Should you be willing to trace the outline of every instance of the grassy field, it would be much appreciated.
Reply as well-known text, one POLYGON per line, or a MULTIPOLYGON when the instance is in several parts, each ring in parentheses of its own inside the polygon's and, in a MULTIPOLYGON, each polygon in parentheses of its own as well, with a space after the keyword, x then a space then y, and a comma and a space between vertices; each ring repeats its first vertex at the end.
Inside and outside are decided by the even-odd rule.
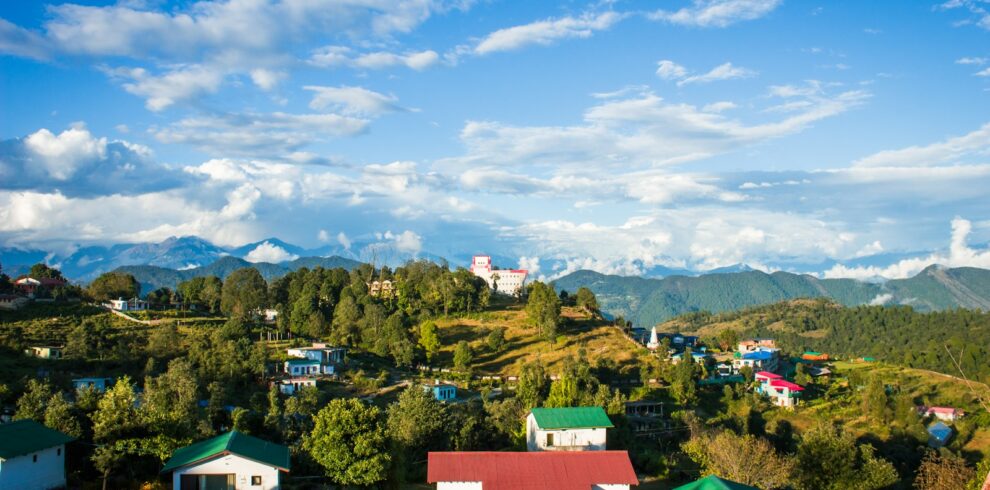
POLYGON ((621 372, 628 372, 630 376, 638 376, 640 364, 651 361, 647 350, 626 338, 618 329, 599 319, 594 319, 575 308, 563 308, 562 314, 564 321, 559 331, 557 342, 552 344, 538 337, 535 327, 531 326, 521 305, 509 305, 471 317, 442 319, 436 322, 439 327, 443 346, 435 365, 452 365, 453 352, 457 343, 463 340, 470 344, 474 353, 474 370, 477 374, 509 376, 517 375, 522 364, 538 360, 546 367, 550 373, 555 373, 565 358, 578 356, 579 350, 583 349, 589 362, 593 365, 600 359, 607 358, 614 362, 621 372), (498 352, 492 352, 485 344, 486 336, 497 327, 506 327, 505 347, 498 352))

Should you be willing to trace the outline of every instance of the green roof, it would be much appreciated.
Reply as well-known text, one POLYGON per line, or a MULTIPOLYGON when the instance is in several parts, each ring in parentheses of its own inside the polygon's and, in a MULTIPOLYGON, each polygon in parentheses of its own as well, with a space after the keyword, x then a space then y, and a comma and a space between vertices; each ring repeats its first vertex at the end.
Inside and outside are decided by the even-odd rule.
POLYGON ((319 364, 321 361, 306 358, 293 358, 285 361, 290 365, 298 365, 319 364))
POLYGON ((288 447, 276 444, 235 431, 231 431, 222 435, 193 444, 176 450, 163 468, 162 473, 167 472, 217 456, 230 453, 264 464, 277 467, 282 470, 288 471, 290 467, 290 457, 288 447))
POLYGON ((5 424, 0 424, 0 460, 6 460, 64 444, 74 439, 70 436, 49 428, 33 420, 20 420, 5 424))
POLYGON ((591 407, 547 408, 533 408, 532 413, 540 429, 566 429, 589 428, 610 428, 614 427, 603 408, 595 406, 591 407))
POLYGON ((693 482, 677 487, 673 490, 759 490, 755 487, 734 482, 720 478, 714 475, 710 475, 693 482))
POLYGON ((804 354, 805 355, 820 356, 821 354, 820 352, 814 351, 805 351, 804 354))

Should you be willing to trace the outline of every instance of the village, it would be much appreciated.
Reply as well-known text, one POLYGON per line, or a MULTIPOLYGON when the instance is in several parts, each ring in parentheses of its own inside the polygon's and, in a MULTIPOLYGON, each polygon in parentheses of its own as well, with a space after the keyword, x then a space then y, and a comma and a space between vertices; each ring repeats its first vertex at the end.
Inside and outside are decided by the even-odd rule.
MULTIPOLYGON (((606 325, 630 349, 637 350, 654 368, 685 375, 689 386, 678 385, 678 374, 669 381, 645 375, 639 380, 612 380, 629 395, 615 391, 624 428, 634 437, 636 449, 681 439, 690 428, 678 414, 695 403, 703 413, 710 397, 703 393, 722 394, 729 400, 756 397, 783 414, 797 411, 837 385, 848 383, 827 352, 784 353, 773 338, 729 339, 734 343, 719 346, 693 335, 616 325, 606 325)), ((628 444, 608 441, 616 426, 602 405, 532 407, 522 423, 524 451, 429 451, 424 480, 439 489, 551 487, 628 489, 652 480, 635 469, 628 444), (538 482, 522 481, 540 474, 538 482)), ((176 490, 214 488, 290 488, 293 456, 288 446, 240 431, 224 423, 222 434, 173 449, 159 469, 176 490)), ((262 327, 260 341, 269 348, 263 378, 269 389, 286 398, 309 397, 334 385, 334 396, 355 396, 355 372, 368 368, 366 354, 352 355, 354 348, 317 339, 267 334, 265 328, 276 325, 280 311, 265 304, 251 311, 254 321, 262 327)), ((453 367, 422 364, 410 372, 388 367, 360 399, 369 406, 393 400, 402 389, 417 390, 439 404, 451 407, 500 399, 506 394, 520 394, 525 373, 465 372, 456 352, 453 367)), ((65 451, 72 451, 74 437, 18 415, 9 405, 0 416, 0 481, 4 488, 57 488, 67 486, 65 451)), ((468 270, 507 305, 524 296, 527 270, 495 270, 489 257, 476 255, 468 270)), ((958 406, 913 406, 914 416, 926 426, 928 447, 937 450, 949 444, 955 433, 954 425, 966 415, 958 406)), ((65 280, 24 276, 12 281, 14 291, 0 296, 11 312, 51 298, 50 290, 67 286, 65 280)), ((136 296, 108 300, 95 306, 135 325, 158 326, 162 320, 146 320, 131 316, 162 308, 136 296)), ((85 376, 71 378, 66 397, 101 396, 113 391, 118 378, 92 371, 85 376)), ((57 362, 69 362, 65 344, 46 343, 27 346, 22 354, 57 366, 57 362)), ((366 281, 367 295, 377 301, 396 300, 401 278, 366 281)), ((710 474, 676 488, 757 488, 710 474)), ((547 374, 552 400, 558 383, 568 381, 562 371, 547 374)), ((877 363, 872 357, 841 361, 866 367, 877 363)), ((228 404, 220 408, 233 421, 239 408, 228 404)), ((207 410, 215 401, 200 399, 197 406, 207 410)), ((47 377, 47 367, 38 374, 47 377)))

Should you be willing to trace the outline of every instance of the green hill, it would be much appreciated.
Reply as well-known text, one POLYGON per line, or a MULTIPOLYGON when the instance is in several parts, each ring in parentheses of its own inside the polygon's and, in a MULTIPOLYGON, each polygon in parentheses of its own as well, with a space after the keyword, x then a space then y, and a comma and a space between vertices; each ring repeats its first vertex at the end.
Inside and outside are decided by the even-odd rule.
POLYGON ((976 268, 947 269, 932 265, 913 278, 879 283, 870 283, 847 279, 819 279, 813 276, 779 272, 768 274, 758 271, 701 275, 697 277, 675 276, 659 279, 605 275, 590 271, 577 271, 554 282, 556 289, 572 292, 583 286, 594 291, 603 310, 612 315, 622 315, 639 327, 659 323, 678 315, 695 311, 724 312, 796 298, 829 298, 847 307, 879 302, 910 305, 920 311, 936 311, 957 308, 990 310, 990 271, 976 268))
POLYGON ((181 282, 195 277, 216 276, 224 279, 236 270, 249 267, 255 267, 268 282, 288 273, 305 267, 311 269, 318 267, 322 267, 326 269, 339 268, 350 270, 362 264, 357 261, 337 256, 325 257, 305 257, 279 264, 263 263, 252 263, 236 257, 227 256, 219 259, 212 263, 205 266, 181 270, 147 265, 119 267, 113 271, 131 274, 141 283, 141 291, 146 293, 162 287, 174 288, 181 282))

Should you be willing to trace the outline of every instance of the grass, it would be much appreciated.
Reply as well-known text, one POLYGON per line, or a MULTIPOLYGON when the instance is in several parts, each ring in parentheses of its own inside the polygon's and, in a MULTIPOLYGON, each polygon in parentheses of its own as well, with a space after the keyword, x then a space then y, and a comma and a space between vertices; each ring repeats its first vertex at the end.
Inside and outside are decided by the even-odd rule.
POLYGON ((652 359, 646 349, 629 340, 616 328, 603 320, 591 318, 577 309, 566 307, 562 309, 563 323, 559 330, 558 341, 553 344, 539 337, 535 328, 528 323, 528 318, 521 305, 511 305, 470 318, 450 318, 437 320, 443 346, 433 365, 451 365, 453 361, 453 351, 458 342, 467 340, 474 353, 473 368, 476 374, 508 376, 517 375, 522 364, 538 360, 552 373, 556 373, 567 357, 577 357, 582 348, 592 366, 600 359, 610 359, 620 371, 638 376, 640 365, 652 359), (485 343, 488 334, 497 327, 506 327, 504 348, 497 352, 491 351, 485 343))

